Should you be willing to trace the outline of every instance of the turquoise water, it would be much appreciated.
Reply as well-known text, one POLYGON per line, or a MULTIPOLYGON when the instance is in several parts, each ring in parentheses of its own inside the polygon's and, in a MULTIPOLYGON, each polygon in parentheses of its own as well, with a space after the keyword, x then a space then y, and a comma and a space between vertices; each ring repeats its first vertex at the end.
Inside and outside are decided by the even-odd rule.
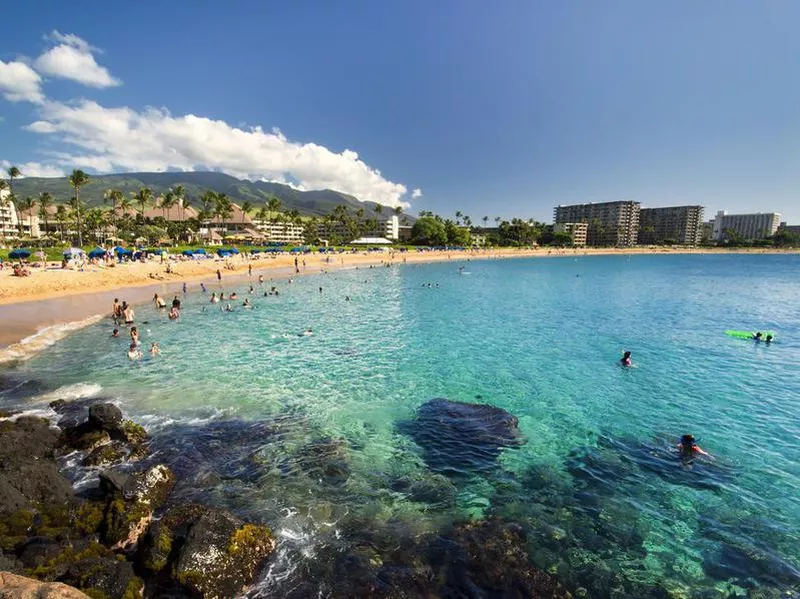
MULTIPOLYGON (((272 283, 281 291, 278 297, 251 296, 256 309, 222 313, 197 291, 183 297, 183 318, 173 323, 149 305, 136 310, 144 344, 159 341, 163 355, 130 363, 124 340, 110 338, 110 321, 83 329, 7 373, 11 378, 33 380, 42 388, 28 394, 7 393, 0 403, 35 407, 57 397, 92 394, 117 400, 127 414, 154 431, 156 454, 185 475, 178 496, 212 502, 270 523, 280 536, 279 551, 258 592, 273 593, 301 578, 325 577, 325 564, 368 530, 404 537, 438 532, 456 519, 498 516, 519 522, 527 529, 530 555, 537 566, 558 576, 570 588, 584 587, 591 596, 676 596, 723 597, 800 586, 800 256, 631 256, 496 260, 366 268, 272 283), (437 397, 495 405, 515 415, 527 444, 502 451, 494 473, 464 473, 448 480, 430 473, 419 447, 397 427, 423 403, 437 397), (717 461, 685 470, 668 450, 683 432, 692 432, 717 461), (724 336, 724 329, 774 329, 778 335, 772 346, 724 336), (423 481, 437 490, 422 498, 408 492, 408 481, 423 481), (624 349, 632 351, 636 369, 621 369, 616 363, 624 349), (311 326, 314 336, 297 335, 311 326)), ((242 283, 236 307, 248 295, 242 283)))

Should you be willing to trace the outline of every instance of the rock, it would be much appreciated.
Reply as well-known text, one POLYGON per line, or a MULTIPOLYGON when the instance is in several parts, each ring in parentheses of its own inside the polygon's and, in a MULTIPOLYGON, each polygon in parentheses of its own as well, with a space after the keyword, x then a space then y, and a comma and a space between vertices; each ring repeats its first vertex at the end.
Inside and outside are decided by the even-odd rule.
POLYGON ((462 403, 445 399, 432 399, 418 408, 416 419, 398 424, 399 431, 411 437, 422 449, 425 461, 432 470, 445 474, 459 474, 473 472, 489 474, 496 469, 496 460, 503 448, 521 446, 525 440, 518 428, 518 419, 504 410, 490 405, 462 403))
POLYGON ((349 456, 346 441, 327 437, 316 440, 302 447, 294 458, 299 469, 315 479, 333 485, 341 485, 349 478, 350 472, 349 456))
POLYGON ((524 532, 519 525, 494 519, 469 523, 459 524, 445 537, 445 541, 435 553, 436 559, 448 564, 448 575, 441 594, 445 596, 473 596, 482 597, 503 596, 568 599, 572 596, 554 579, 532 566, 526 549, 524 532))
POLYGON ((148 435, 143 427, 129 420, 124 420, 113 432, 112 437, 116 439, 124 442, 134 447, 138 447, 147 441, 148 435))
POLYGON ((8 418, 16 414, 17 412, 7 410, 3 409, 0 409, 0 418, 8 418))
POLYGON ((131 475, 109 472, 101 473, 101 488, 107 492, 107 501, 101 528, 101 533, 104 541, 115 548, 129 549, 134 547, 152 519, 154 510, 163 505, 175 483, 175 477, 170 469, 162 465, 156 465, 144 472, 131 475))
POLYGON ((237 597, 253 580, 259 567, 276 547, 269 528, 245 523, 224 511, 209 510, 198 518, 190 527, 183 546, 179 549, 174 568, 175 578, 187 589, 208 599, 237 597))
POLYGON ((59 471, 54 461, 44 459, 30 458, 20 458, 0 460, 0 515, 13 513, 25 509, 35 510, 45 506, 69 501, 73 495, 73 490, 71 484, 59 471))
POLYGON ((111 439, 108 432, 96 429, 87 423, 83 423, 76 426, 67 428, 62 431, 60 441, 61 447, 70 450, 76 450, 90 452, 102 445, 109 443, 111 439))
POLYGON ((4 599, 91 599, 87 595, 70 586, 60 583, 47 583, 5 572, 0 572, 0 596, 4 599))
POLYGON ((89 407, 88 425, 100 430, 104 430, 108 432, 118 429, 122 422, 122 412, 117 406, 111 403, 98 403, 89 407))
POLYGON ((8 460, 13 461, 19 459, 53 458, 58 442, 58 431, 50 427, 49 422, 45 419, 28 416, 22 416, 13 421, 6 421, 0 422, 0 460, 8 460))
POLYGON ((119 560, 112 557, 88 557, 72 564, 63 578, 64 581, 85 591, 93 597, 100 597, 112 599, 133 599, 141 596, 144 586, 142 580, 136 577, 131 563, 119 560))
POLYGON ((112 441, 111 443, 100 446, 96 448, 83 460, 82 465, 85 467, 97 467, 110 465, 122 461, 128 454, 124 445, 120 442, 112 441))
POLYGON ((16 572, 21 571, 23 567, 21 563, 15 558, 13 554, 7 556, 0 547, 0 572, 16 572))

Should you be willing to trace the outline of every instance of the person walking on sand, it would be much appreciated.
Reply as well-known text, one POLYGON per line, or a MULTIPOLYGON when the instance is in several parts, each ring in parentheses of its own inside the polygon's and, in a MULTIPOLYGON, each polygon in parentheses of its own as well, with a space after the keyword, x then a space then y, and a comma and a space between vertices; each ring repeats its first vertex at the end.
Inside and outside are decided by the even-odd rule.
POLYGON ((248 276, 251 277, 252 277, 252 265, 250 264, 248 264, 248 276))
POLYGON ((221 273, 220 269, 217 269, 216 274, 219 283, 220 282, 221 284, 221 273))
POLYGON ((297 275, 300 271, 299 270, 298 263, 298 259, 296 256, 294 259, 295 271, 297 275))

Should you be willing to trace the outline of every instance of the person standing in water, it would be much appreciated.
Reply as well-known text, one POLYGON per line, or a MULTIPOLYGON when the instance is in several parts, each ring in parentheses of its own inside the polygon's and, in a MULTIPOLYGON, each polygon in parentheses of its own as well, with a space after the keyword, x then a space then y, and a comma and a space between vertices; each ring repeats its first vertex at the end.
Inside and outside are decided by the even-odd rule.
POLYGON ((632 364, 631 353, 630 351, 625 351, 622 358, 621 357, 620 364, 624 367, 630 367, 634 364, 632 364))
POLYGON ((153 302, 154 302, 156 308, 161 309, 165 308, 166 307, 166 303, 163 298, 162 298, 156 293, 153 298, 153 302))
POLYGON ((124 308, 123 314, 124 320, 126 325, 130 325, 134 323, 135 315, 134 311, 130 305, 126 305, 125 310, 124 308))
POLYGON ((133 326, 135 327, 131 327, 130 332, 131 341, 133 345, 139 345, 139 336, 137 327, 133 326))
POLYGON ((697 444, 693 434, 683 434, 677 447, 682 458, 691 458, 700 455, 708 457, 713 457, 705 451, 697 444))
POLYGON ((118 298, 114 298, 114 300, 112 310, 112 318, 117 319, 121 318, 122 309, 118 298))

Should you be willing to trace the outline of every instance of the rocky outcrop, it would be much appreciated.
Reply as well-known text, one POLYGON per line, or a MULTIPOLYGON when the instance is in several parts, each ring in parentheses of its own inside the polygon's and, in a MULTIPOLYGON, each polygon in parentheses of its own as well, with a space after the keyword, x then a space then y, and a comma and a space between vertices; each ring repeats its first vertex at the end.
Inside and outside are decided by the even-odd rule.
POLYGON ((89 596, 68 585, 60 583, 51 583, 43 582, 6 572, 0 572, 0 598, 5 599, 89 599, 89 596))
POLYGON ((100 476, 100 485, 106 496, 106 504, 101 531, 104 542, 116 549, 130 549, 134 547, 152 519, 154 511, 163 505, 175 483, 175 476, 167 466, 156 465, 144 472, 131 475, 118 472, 103 472, 100 476))
POLYGON ((412 438, 423 451, 423 457, 432 470, 445 474, 457 474, 473 472, 489 474, 496 468, 496 460, 503 448, 520 446, 526 442, 518 427, 518 421, 516 417, 498 407, 482 404, 463 403, 440 398, 431 400, 419 407, 415 419, 398 424, 399 430, 412 438))

